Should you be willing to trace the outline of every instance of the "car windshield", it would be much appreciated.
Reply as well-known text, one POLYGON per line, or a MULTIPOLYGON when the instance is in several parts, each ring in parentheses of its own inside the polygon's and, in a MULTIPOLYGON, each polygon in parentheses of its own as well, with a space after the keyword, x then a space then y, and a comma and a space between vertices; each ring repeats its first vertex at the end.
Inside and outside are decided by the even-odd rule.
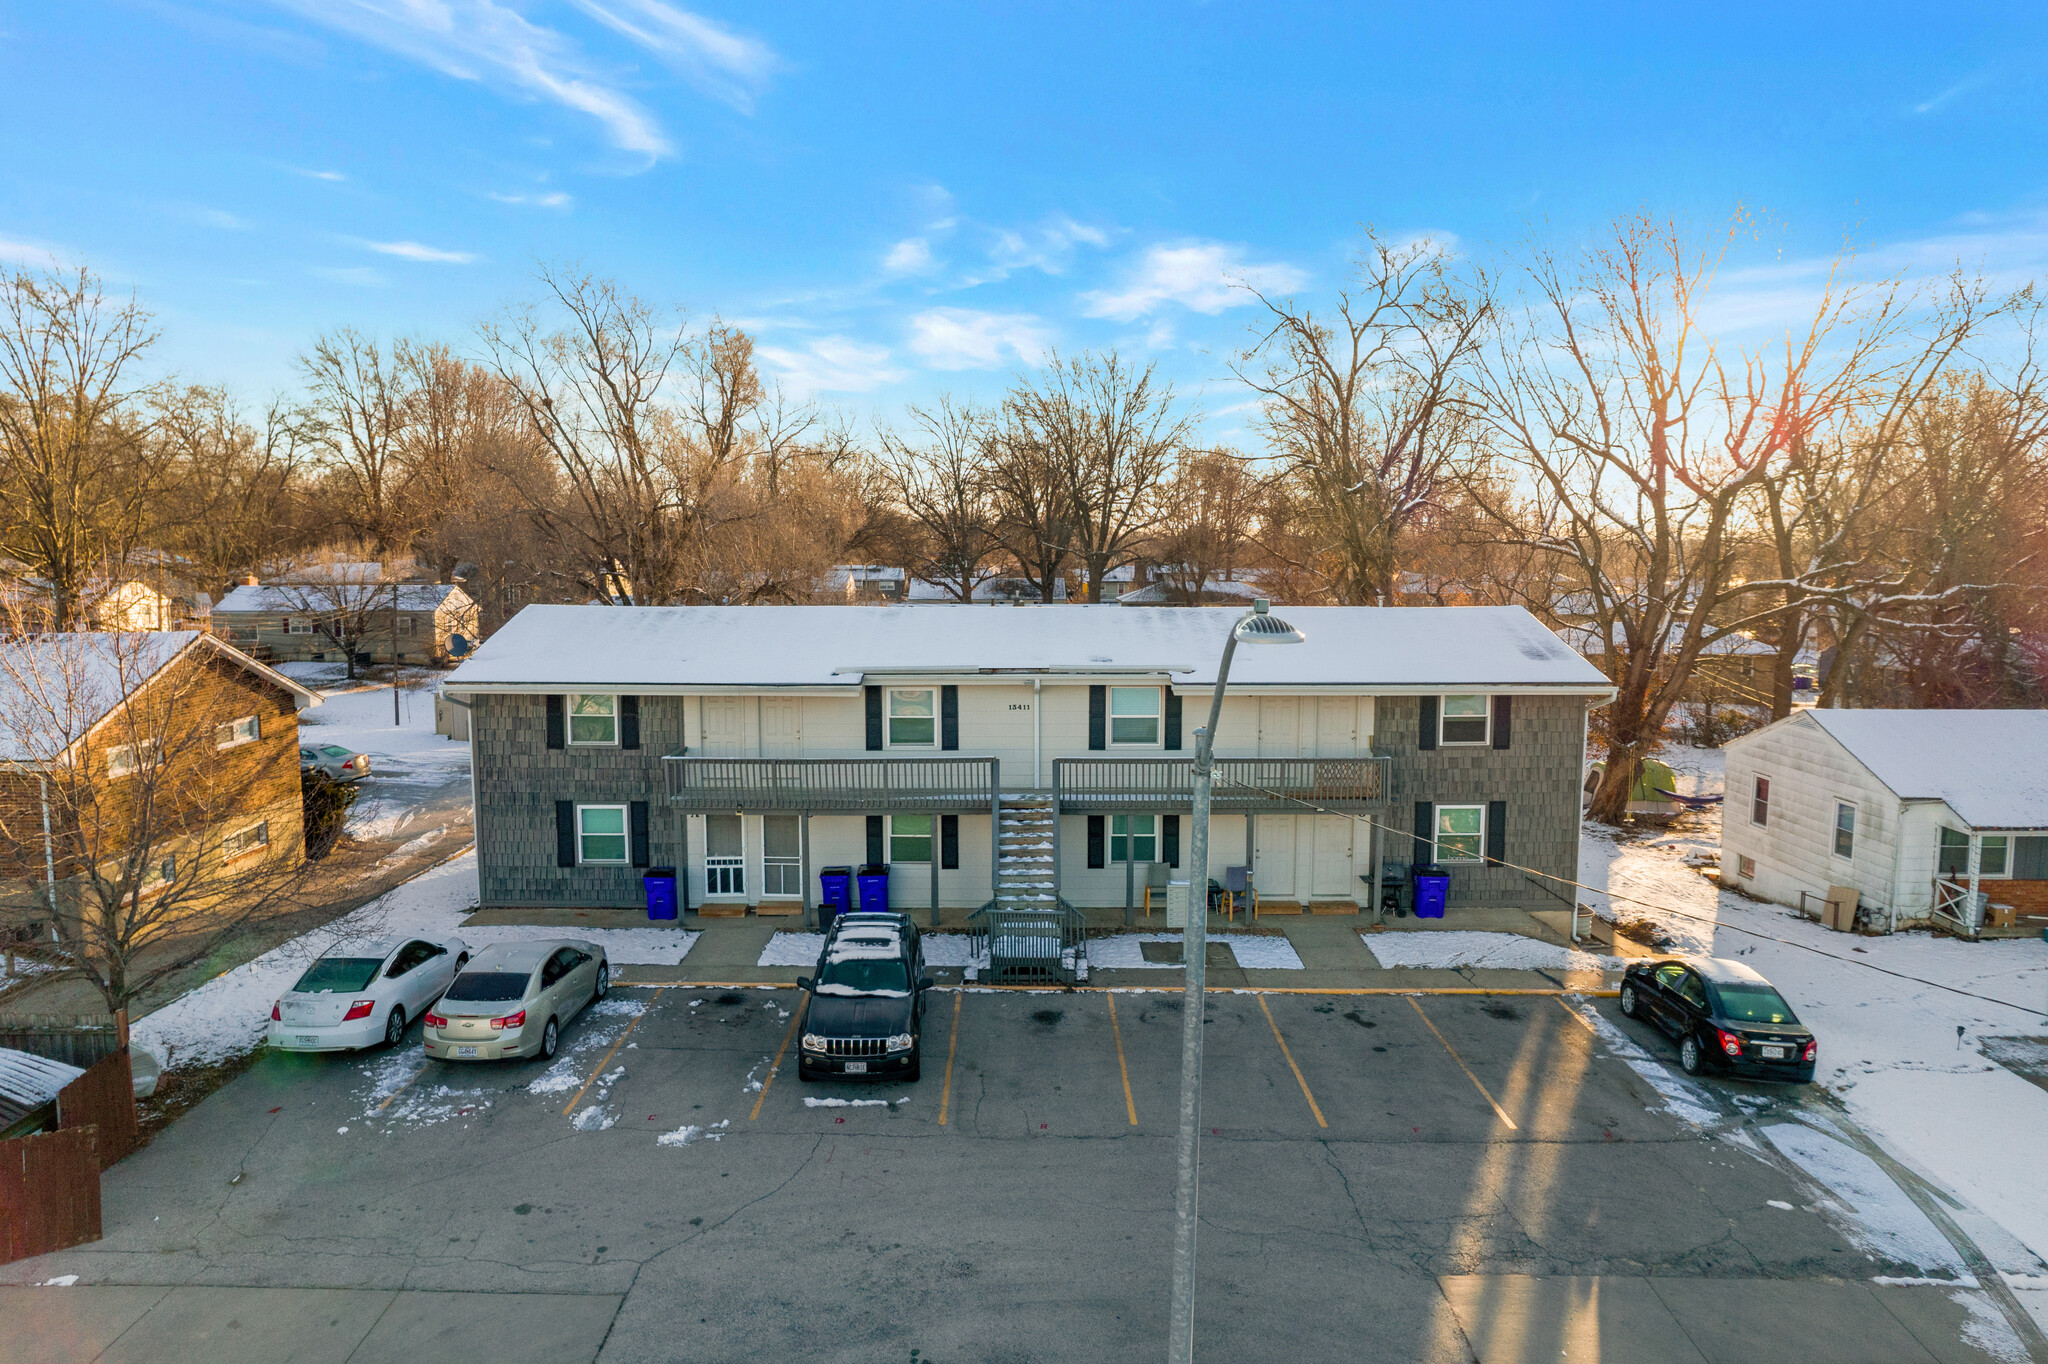
POLYGON ((375 977, 382 964, 382 958, 325 957, 318 960, 303 974, 294 987, 295 992, 312 993, 354 992, 364 989, 375 977))
POLYGON ((842 995, 881 995, 902 996, 908 994, 908 975, 904 962, 894 955, 887 957, 867 957, 853 956, 827 962, 816 987, 816 993, 842 995))
POLYGON ((1794 1023, 1798 1021, 1789 1006, 1771 986, 1760 984, 1717 985, 1724 1014, 1730 1019, 1779 1024, 1794 1023))
POLYGON ((524 997, 530 973, 506 971, 471 970, 457 977, 444 996, 445 1000, 459 1002, 511 1002, 524 997))

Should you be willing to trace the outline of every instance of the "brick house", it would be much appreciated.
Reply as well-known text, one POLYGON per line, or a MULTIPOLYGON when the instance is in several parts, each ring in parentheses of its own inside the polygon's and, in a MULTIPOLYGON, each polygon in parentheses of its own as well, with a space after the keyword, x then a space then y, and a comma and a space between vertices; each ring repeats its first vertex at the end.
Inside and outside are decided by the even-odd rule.
MULTIPOLYGON (((1102 909, 1129 904, 1156 863, 1179 869, 1187 835, 1192 747, 1237 609, 1102 606, 1012 607, 527 607, 454 672, 443 689, 470 705, 482 902, 495 906, 634 906, 647 865, 682 867, 690 903, 798 913, 817 903, 821 865, 888 863, 893 903, 909 908, 1042 901, 1102 909)), ((1220 728, 1209 876, 1248 865, 1266 912, 1357 912, 1384 864, 1434 860, 1451 870, 1451 906, 1550 908, 1570 900, 1504 862, 1575 877, 1587 711, 1613 695, 1602 675, 1519 607, 1383 608, 1287 608, 1306 644, 1238 650, 1220 728)))

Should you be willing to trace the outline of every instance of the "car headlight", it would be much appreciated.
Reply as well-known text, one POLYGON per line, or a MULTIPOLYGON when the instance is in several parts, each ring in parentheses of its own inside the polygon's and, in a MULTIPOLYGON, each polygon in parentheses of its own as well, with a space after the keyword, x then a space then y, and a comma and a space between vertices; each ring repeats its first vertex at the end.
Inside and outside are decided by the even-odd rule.
POLYGON ((806 1033, 801 1040, 801 1049, 808 1051, 816 1051, 821 1052, 826 1050, 826 1040, 818 1035, 806 1033))
POLYGON ((886 1044, 889 1051, 893 1052, 909 1050, 913 1044, 913 1038, 911 1034, 905 1033, 889 1037, 886 1044))

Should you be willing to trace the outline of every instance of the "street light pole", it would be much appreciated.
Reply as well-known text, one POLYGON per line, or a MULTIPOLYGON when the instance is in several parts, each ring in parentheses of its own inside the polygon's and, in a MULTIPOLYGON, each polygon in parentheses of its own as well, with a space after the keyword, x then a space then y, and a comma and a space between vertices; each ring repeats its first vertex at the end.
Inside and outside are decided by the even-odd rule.
POLYGON ((1168 1364, 1193 1364, 1198 1209, 1200 1100, 1205 1002, 1205 976, 1208 863, 1214 741, 1231 663, 1239 638, 1271 643, 1299 643, 1302 633, 1269 614, 1269 603, 1261 598, 1233 626, 1220 661, 1206 726, 1195 730, 1191 831, 1188 854, 1190 886, 1183 940, 1184 975, 1180 1123, 1177 1166, 1176 1217, 1169 1323, 1168 1364))

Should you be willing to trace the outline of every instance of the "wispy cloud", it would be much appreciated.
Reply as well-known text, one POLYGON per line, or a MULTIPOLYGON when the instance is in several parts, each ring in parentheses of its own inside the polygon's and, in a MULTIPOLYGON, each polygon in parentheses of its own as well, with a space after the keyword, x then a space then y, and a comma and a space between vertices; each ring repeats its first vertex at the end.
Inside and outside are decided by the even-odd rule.
POLYGON ((837 335, 814 340, 800 350, 761 345, 754 352, 797 388, 813 392, 865 392, 902 380, 906 372, 889 364, 890 352, 887 347, 863 344, 837 335))
POLYGON ((1002 314, 943 306, 922 312, 910 320, 909 350, 921 357, 929 367, 940 370, 993 369, 1008 363, 1007 356, 1025 364, 1038 364, 1052 344, 1052 334, 1040 318, 1032 314, 1002 314))
POLYGON ((420 63, 453 78, 493 85, 561 105, 598 121, 618 148, 654 159, 673 153, 673 146, 652 115, 593 66, 572 39, 556 30, 538 25, 495 0, 273 0, 308 19, 420 63))
POLYGON ((1935 113, 1962 96, 1982 87, 1991 82, 1990 72, 1979 72, 1953 84, 1928 99, 1910 106, 1910 112, 1918 117, 1935 113))
POLYGON ((1283 263, 1247 263, 1243 258, 1244 248, 1216 242, 1192 242, 1149 247, 1133 267, 1122 289, 1089 292, 1081 296, 1087 315, 1128 322, 1144 318, 1170 303, 1208 316, 1256 301, 1239 284, 1248 284, 1258 289, 1284 291, 1296 288, 1306 279, 1301 270, 1283 263))
POLYGON ((0 262, 18 266, 25 266, 40 269, 56 269, 63 263, 59 252, 44 244, 5 237, 0 237, 0 262))
POLYGON ((933 267, 935 262, 928 240, 922 237, 910 237, 897 242, 885 256, 883 263, 884 270, 891 274, 902 275, 928 273, 933 267))
POLYGON ((706 94, 746 113, 783 63, 764 42, 738 34, 707 18, 656 0, 574 0, 579 9, 650 52, 706 94))
POLYGON ((233 213, 200 205, 181 204, 171 206, 171 212, 180 217, 200 225, 226 231, 246 231, 249 224, 233 213))
POLYGON ((490 193, 488 197, 497 202, 510 205, 565 209, 573 205, 573 197, 565 192, 556 191, 544 193, 520 194, 490 193))
POLYGON ((344 182, 349 178, 342 172, 331 170, 319 170, 297 167, 288 167, 293 173, 308 178, 328 182, 337 183, 344 182))
POLYGON ((362 248, 382 254, 422 263, 472 264, 480 258, 474 253, 435 248, 415 241, 395 241, 381 242, 356 238, 350 240, 362 248))
POLYGON ((381 272, 371 267, 316 267, 311 271, 314 275, 331 283, 355 287, 385 287, 389 282, 381 272))
POLYGON ((1000 281, 1021 270, 1034 269, 1049 275, 1060 275, 1068 269, 1079 245, 1107 248, 1111 239, 1107 230, 1080 222, 1064 214, 1056 214, 1038 225, 1024 228, 992 228, 987 248, 987 266, 962 282, 968 286, 1000 281))

